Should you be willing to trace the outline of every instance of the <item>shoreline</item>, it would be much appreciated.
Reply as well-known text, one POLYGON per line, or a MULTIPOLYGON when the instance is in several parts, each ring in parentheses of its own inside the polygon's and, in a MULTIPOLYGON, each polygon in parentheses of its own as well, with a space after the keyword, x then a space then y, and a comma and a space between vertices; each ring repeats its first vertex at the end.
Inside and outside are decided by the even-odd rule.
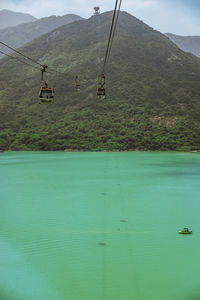
POLYGON ((65 150, 6 150, 4 151, 0 150, 0 154, 4 153, 13 152, 59 152, 77 153, 81 152, 94 153, 116 153, 133 152, 144 152, 163 153, 167 152, 176 153, 200 153, 200 150, 182 151, 184 150, 141 150, 137 149, 125 150, 79 150, 67 149, 65 150))

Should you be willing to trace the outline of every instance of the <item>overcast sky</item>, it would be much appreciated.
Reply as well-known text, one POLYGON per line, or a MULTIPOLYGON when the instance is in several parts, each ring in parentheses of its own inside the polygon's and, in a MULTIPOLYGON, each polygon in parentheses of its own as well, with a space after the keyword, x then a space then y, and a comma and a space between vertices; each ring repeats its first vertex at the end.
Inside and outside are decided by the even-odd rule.
MULTIPOLYGON (((169 32, 182 35, 200 35, 200 0, 123 0, 122 9, 141 19, 144 22, 156 29, 162 32, 169 32)), ((36 17, 39 18, 51 15, 64 15, 70 13, 74 13, 86 18, 90 17, 93 12, 93 6, 100 6, 102 12, 113 9, 116 0, 0 0, 0 9, 9 9, 15 11, 25 12, 31 14, 36 17)))

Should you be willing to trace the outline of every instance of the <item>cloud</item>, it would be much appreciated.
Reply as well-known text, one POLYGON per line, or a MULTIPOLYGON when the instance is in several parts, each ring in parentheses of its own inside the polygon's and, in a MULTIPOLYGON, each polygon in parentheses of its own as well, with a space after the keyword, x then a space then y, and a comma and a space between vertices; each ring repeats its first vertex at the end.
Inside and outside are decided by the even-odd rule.
POLYGON ((182 35, 199 35, 200 31, 200 22, 195 13, 194 10, 188 8, 185 4, 185 2, 181 4, 180 0, 174 0, 173 2, 168 0, 128 0, 124 2, 123 8, 131 13, 138 18, 152 27, 164 33, 169 32, 182 35))
MULTIPOLYGON (((199 35, 200 29, 200 22, 197 17, 193 6, 186 6, 186 2, 182 0, 125 0, 122 3, 122 10, 127 11, 152 27, 162 32, 170 32, 185 35, 199 35)), ((115 0, 45 0, 0 0, 0 9, 8 9, 32 14, 35 17, 39 18, 51 15, 63 15, 73 13, 88 18, 93 14, 93 6, 100 6, 102 12, 112 10, 115 4, 115 0)))
POLYGON ((124 8, 141 9, 145 9, 151 7, 157 7, 155 6, 159 3, 158 0, 126 0, 128 1, 124 1, 123 6, 124 8))
POLYGON ((95 1, 91 0, 72 0, 74 1, 68 0, 21 0, 16 2, 16 0, 1 0, 0 5, 0 9, 9 9, 14 11, 18 11, 32 14, 36 17, 40 18, 45 16, 54 15, 62 15, 72 13, 78 14, 84 17, 88 17, 93 14, 93 7, 97 5, 101 7, 103 11, 112 10, 114 6, 114 1, 99 0, 95 1))
POLYGON ((164 33, 169 32, 170 32, 181 35, 199 35, 200 31, 200 23, 194 15, 194 14, 190 12, 186 9, 182 7, 177 7, 173 5, 174 6, 167 7, 163 5, 162 7, 155 12, 155 19, 153 18, 146 21, 150 23, 155 29, 159 30, 164 33))
MULTIPOLYGON (((63 15, 69 13, 74 13, 79 14, 85 17, 89 17, 93 12, 93 6, 100 6, 102 12, 110 10, 113 10, 115 4, 115 0, 72 0, 74 1, 68 0, 0 0, 0 9, 8 9, 16 11, 24 12, 29 13, 37 17, 41 17, 50 15, 54 14, 59 15, 63 15)), ((146 9, 157 6, 159 0, 127 0, 122 2, 122 9, 129 11, 131 10, 146 9)))

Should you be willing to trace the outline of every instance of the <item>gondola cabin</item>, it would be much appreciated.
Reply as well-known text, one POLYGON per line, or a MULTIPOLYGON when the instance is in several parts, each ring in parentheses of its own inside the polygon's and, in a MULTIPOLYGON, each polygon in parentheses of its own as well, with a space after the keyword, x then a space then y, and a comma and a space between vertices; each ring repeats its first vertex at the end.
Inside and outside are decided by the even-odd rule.
POLYGON ((104 99, 106 96, 105 88, 103 87, 99 87, 97 90, 97 96, 100 98, 104 99))
POLYGON ((102 99, 104 99, 106 97, 105 86, 104 88, 105 84, 105 76, 103 73, 99 75, 98 80, 97 96, 102 99))
POLYGON ((78 92, 81 90, 81 86, 78 84, 75 86, 75 90, 78 92))
POLYGON ((78 76, 76 76, 75 79, 75 89, 76 91, 80 91, 81 89, 81 85, 80 85, 78 76))
POLYGON ((53 89, 47 86, 43 87, 45 86, 41 87, 39 94, 39 97, 40 103, 49 103, 53 102, 54 98, 54 93, 55 93, 53 89))

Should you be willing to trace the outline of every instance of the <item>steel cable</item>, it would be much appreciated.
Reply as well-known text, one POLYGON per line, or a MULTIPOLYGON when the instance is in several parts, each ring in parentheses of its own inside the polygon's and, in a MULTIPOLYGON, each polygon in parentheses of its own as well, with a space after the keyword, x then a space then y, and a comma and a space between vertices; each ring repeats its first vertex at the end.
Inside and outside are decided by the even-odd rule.
POLYGON ((24 64, 32 67, 37 69, 38 71, 38 67, 32 65, 26 62, 15 56, 14 56, 7 54, 0 50, 0 53, 7 56, 8 57, 12 59, 18 60, 20 62, 24 64))
POLYGON ((106 65, 108 61, 110 54, 113 42, 114 36, 116 31, 117 21, 118 23, 119 14, 121 6, 122 0, 116 0, 115 6, 113 14, 112 22, 110 31, 109 36, 106 52, 106 53, 102 70, 102 74, 104 74, 106 65))
MULTIPOLYGON (((1 41, 0 40, 0 44, 1 44, 6 47, 10 49, 19 55, 20 55, 26 59, 29 60, 43 68, 45 66, 43 65, 36 60, 31 58, 28 56, 20 52, 12 47, 1 41)), ((65 73, 58 71, 55 69, 51 67, 48 67, 51 69, 47 69, 49 70, 45 72, 52 73, 56 73, 54 72, 61 74, 65 74, 65 73)), ((1 53, 8 56, 8 57, 12 57, 13 58, 14 56, 9 55, 5 53, 4 54, 1 50, 1 53)), ((26 63, 27 65, 29 64, 27 63, 26 63)))

